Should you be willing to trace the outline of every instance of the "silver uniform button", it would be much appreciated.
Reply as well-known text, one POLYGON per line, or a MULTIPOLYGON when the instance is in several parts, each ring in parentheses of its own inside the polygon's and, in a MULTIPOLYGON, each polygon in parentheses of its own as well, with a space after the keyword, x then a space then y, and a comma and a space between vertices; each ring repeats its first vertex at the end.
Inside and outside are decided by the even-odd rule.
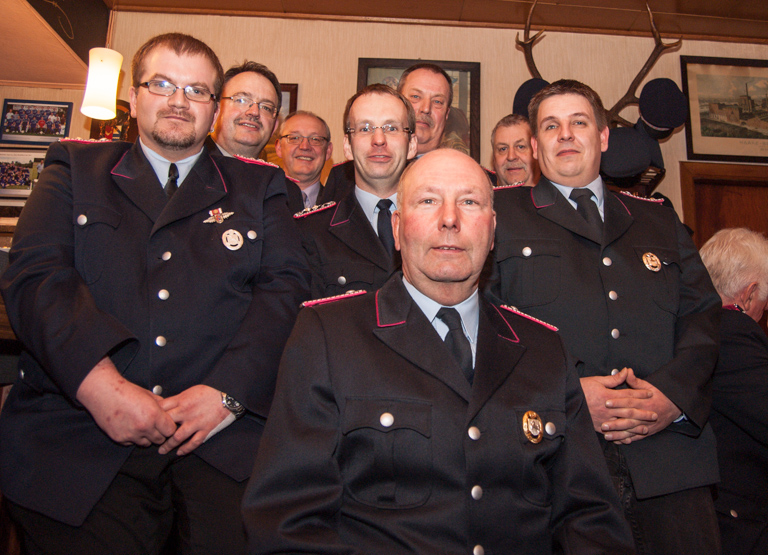
POLYGON ((158 293, 158 298, 163 301, 168 299, 169 297, 169 292, 165 289, 161 289, 158 293))
POLYGON ((155 385, 152 389, 152 393, 156 395, 161 395, 163 391, 163 390, 162 386, 159 385, 155 385))
POLYGON ((620 335, 620 333, 618 329, 613 329, 611 332, 611 337, 615 339, 618 339, 620 335))
POLYGON ((167 342, 165 337, 163 336, 157 336, 155 341, 156 345, 160 347, 164 347, 165 346, 167 342))
POLYGON ((522 250, 522 254, 526 257, 530 257, 532 253, 532 249, 529 247, 524 247, 522 250))
POLYGON ((171 259, 172 253, 169 251, 167 251, 163 253, 161 257, 163 261, 167 261, 171 259))
POLYGON ((730 515, 734 518, 738 518, 738 514, 735 510, 731 509, 730 511, 730 515))
POLYGON ((545 431, 548 435, 552 436, 556 433, 556 428, 555 424, 551 422, 547 422, 545 426, 545 431))
POLYGON ((611 266, 612 264, 612 260, 608 257, 604 257, 602 261, 605 266, 611 266))
POLYGON ((77 221, 78 225, 83 226, 88 222, 87 216, 83 214, 82 214, 77 217, 77 221))
POLYGON ((19 375, 22 380, 25 378, 25 372, 22 368, 20 371, 19 369, 19 375))
POLYGON ((346 280, 345 276, 339 276, 337 280, 338 284, 343 286, 344 285, 347 283, 347 278, 346 280))
POLYGON ((476 485, 472 487, 471 491, 471 495, 474 500, 479 500, 482 498, 483 492, 482 488, 478 485, 476 485))
POLYGON ((473 555, 483 555, 485 554, 483 546, 478 544, 473 549, 473 555))
POLYGON ((387 412, 384 412, 380 417, 380 423, 383 427, 387 428, 392 426, 394 422, 394 418, 392 414, 387 412))
POLYGON ((256 232, 253 230, 249 230, 247 233, 247 235, 248 239, 253 240, 255 240, 257 237, 257 232, 256 232))
POLYGON ((468 436, 473 440, 479 440, 481 436, 481 433, 478 427, 473 426, 468 429, 468 436))
POLYGON ((615 375, 619 373, 619 370, 615 368, 613 370, 612 368, 611 375, 615 375))
POLYGON ((618 294, 614 291, 610 291, 609 294, 609 298, 614 301, 618 299, 618 294))

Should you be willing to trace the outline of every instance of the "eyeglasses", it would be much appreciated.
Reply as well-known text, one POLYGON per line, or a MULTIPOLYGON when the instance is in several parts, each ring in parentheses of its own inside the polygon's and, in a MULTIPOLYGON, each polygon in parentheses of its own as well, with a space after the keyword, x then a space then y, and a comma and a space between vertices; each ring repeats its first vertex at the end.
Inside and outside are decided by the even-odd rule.
POLYGON ((233 95, 235 96, 222 97, 222 100, 226 99, 231 101, 239 108, 245 111, 251 108, 255 104, 256 104, 260 112, 273 117, 277 114, 277 109, 273 104, 266 102, 258 102, 249 97, 240 95, 233 95))
POLYGON ((280 137, 280 139, 285 139, 288 144, 293 145, 298 145, 302 143, 303 139, 307 139, 310 145, 314 147, 322 147, 329 139, 318 135, 308 136, 303 136, 296 134, 288 134, 280 137))
POLYGON ((401 127, 396 124, 387 124, 380 126, 373 126, 367 123, 363 124, 360 124, 353 128, 348 128, 344 131, 349 134, 356 133, 363 136, 373 135, 376 129, 381 129, 385 135, 392 135, 400 132, 411 133, 411 129, 408 127, 401 127))
POLYGON ((182 87, 165 80, 153 80, 145 82, 139 84, 139 86, 147 88, 150 93, 157 95, 169 97, 175 94, 178 89, 182 89, 186 98, 191 101, 202 103, 209 103, 217 97, 206 88, 189 85, 182 87))

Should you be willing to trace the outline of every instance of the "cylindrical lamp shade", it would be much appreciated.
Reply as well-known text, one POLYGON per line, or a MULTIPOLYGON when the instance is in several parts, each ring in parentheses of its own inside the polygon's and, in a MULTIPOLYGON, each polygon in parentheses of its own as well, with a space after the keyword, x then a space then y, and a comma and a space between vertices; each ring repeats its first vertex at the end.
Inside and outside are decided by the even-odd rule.
POLYGON ((92 48, 89 52, 89 67, 86 88, 80 112, 93 119, 108 120, 113 119, 116 115, 116 99, 118 80, 123 58, 119 52, 106 48, 92 48))

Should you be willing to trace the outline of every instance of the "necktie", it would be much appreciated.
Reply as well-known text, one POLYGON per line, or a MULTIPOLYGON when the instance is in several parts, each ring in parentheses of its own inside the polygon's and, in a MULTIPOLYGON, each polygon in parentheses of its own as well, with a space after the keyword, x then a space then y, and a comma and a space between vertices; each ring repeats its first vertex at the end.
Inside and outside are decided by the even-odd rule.
POLYGON ((576 188, 571 191, 570 198, 576 202, 577 206, 577 212, 585 219, 587 223, 595 232, 598 236, 602 236, 602 226, 603 222, 600 216, 596 203, 591 200, 593 193, 589 188, 576 188))
POLYGON ((393 204, 391 200, 387 199, 380 199, 376 205, 379 210, 377 224, 378 236, 391 258, 394 256, 394 240, 391 222, 391 213, 390 208, 393 204))
POLYGON ((461 318, 457 310, 453 308, 443 307, 438 311, 437 316, 448 326, 449 330, 444 341, 464 373, 464 374, 471 385, 474 373, 471 347, 469 341, 464 333, 462 329, 461 318))
POLYGON ((301 191, 303 203, 305 208, 309 208, 311 207, 308 202, 308 195, 305 193, 307 192, 301 191))
POLYGON ((178 189, 178 182, 179 173, 177 167, 174 163, 171 163, 169 167, 168 179, 164 187, 165 192, 169 200, 178 189))

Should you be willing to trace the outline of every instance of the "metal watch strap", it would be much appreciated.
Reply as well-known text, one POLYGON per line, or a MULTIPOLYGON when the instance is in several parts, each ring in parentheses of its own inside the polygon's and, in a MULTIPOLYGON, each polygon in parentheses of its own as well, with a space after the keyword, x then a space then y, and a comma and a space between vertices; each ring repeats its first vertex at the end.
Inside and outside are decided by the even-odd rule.
POLYGON ((245 408, 235 399, 224 392, 221 392, 222 404, 225 408, 231 412, 236 418, 240 418, 245 412, 245 408))

